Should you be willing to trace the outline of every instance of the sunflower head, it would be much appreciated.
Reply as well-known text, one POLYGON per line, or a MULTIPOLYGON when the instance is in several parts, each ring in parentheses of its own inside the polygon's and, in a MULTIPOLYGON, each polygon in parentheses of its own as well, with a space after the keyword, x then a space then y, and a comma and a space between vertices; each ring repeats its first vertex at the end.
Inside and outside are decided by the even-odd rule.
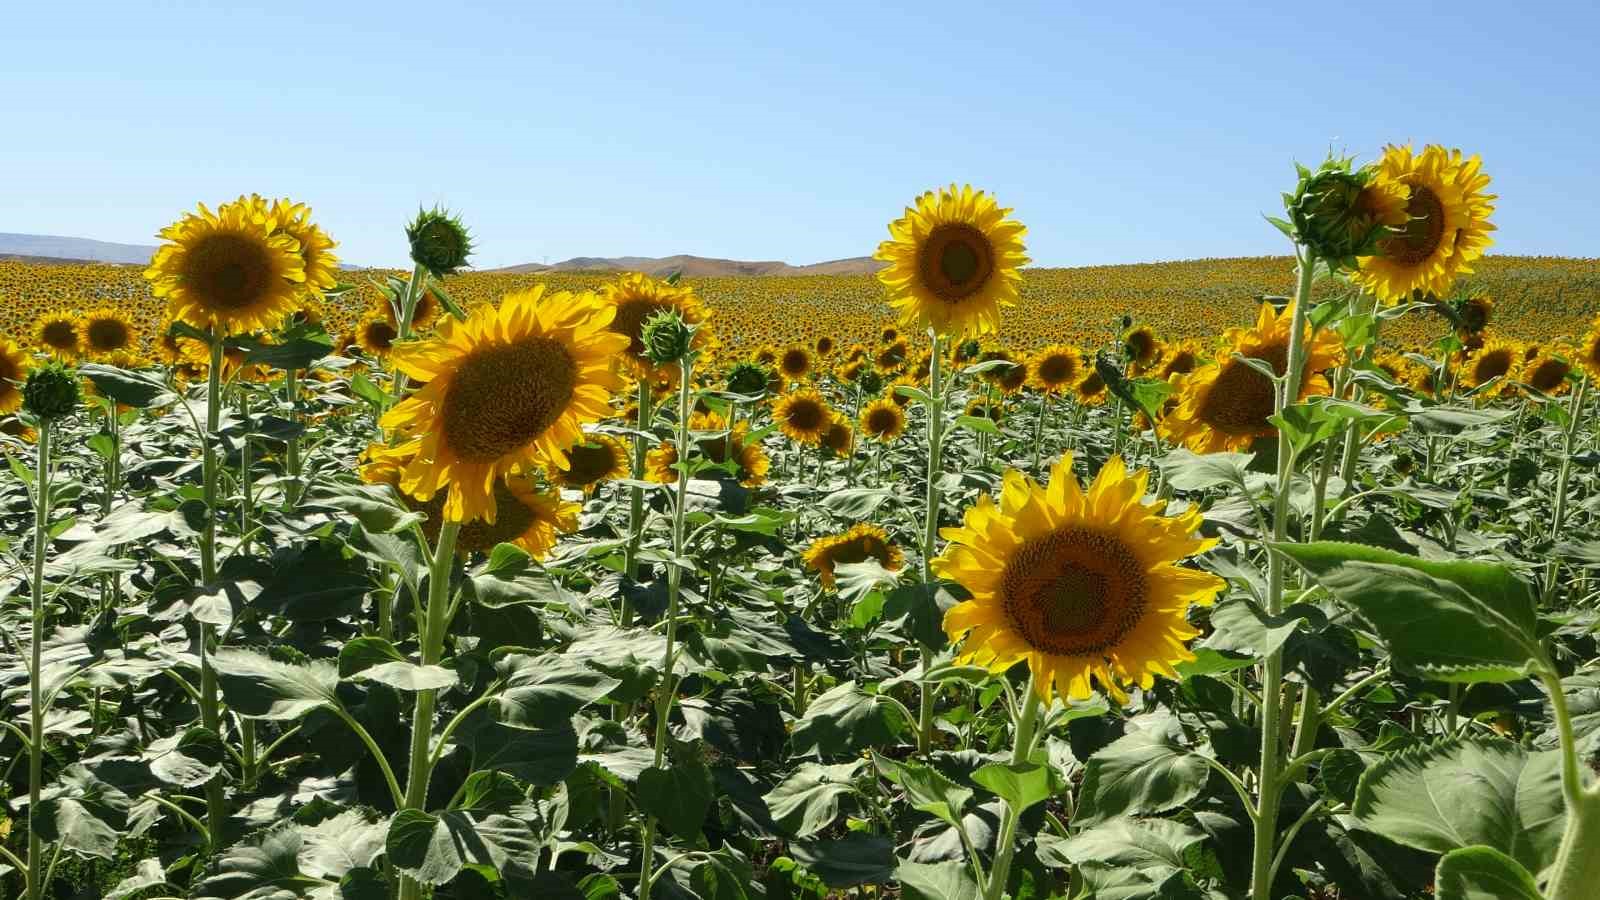
POLYGON ((1028 262, 1022 241, 1026 228, 1009 217, 1010 209, 1001 208, 989 194, 966 187, 952 186, 923 194, 902 217, 889 225, 891 240, 881 243, 873 257, 888 264, 877 276, 887 289, 891 306, 899 311, 903 325, 957 337, 998 332, 1000 307, 1015 304, 1021 280, 1020 267, 1028 262))
POLYGON ((1446 296, 1457 278, 1472 271, 1471 265, 1489 246, 1494 196, 1485 192, 1490 179, 1482 173, 1479 157, 1464 158, 1460 150, 1449 150, 1437 145, 1428 145, 1418 154, 1409 146, 1388 146, 1377 166, 1376 179, 1403 185, 1407 191, 1405 223, 1378 240, 1373 254, 1360 257, 1356 281, 1371 293, 1390 303, 1421 295, 1446 296))
POLYGON ((855 433, 849 418, 836 411, 832 416, 827 429, 822 438, 822 445, 826 447, 837 456, 847 456, 853 451, 855 440, 855 433))
POLYGON ((1462 363, 1463 380, 1467 386, 1475 391, 1485 392, 1485 397, 1502 394, 1508 386, 1507 376, 1513 373, 1513 368, 1523 362, 1522 347, 1514 342, 1497 338, 1488 340, 1462 363))
POLYGON ((779 372, 789 381, 801 381, 812 371, 812 357, 807 348, 800 346, 792 346, 787 348, 779 354, 776 365, 779 372))
POLYGON ((1556 396, 1565 391, 1569 385, 1568 379, 1574 367, 1569 360, 1569 352, 1563 348, 1555 351, 1547 350, 1540 352, 1524 363, 1521 380, 1538 393, 1547 396, 1556 396))
POLYGON ((1200 358, 1198 349, 1193 342, 1185 341, 1170 348, 1161 363, 1160 376, 1162 380, 1169 380, 1174 376, 1187 374, 1193 371, 1199 364, 1200 358))
POLYGON ((1083 360, 1081 352, 1075 347, 1062 344, 1053 344, 1035 353, 1031 359, 1030 378, 1035 387, 1045 391, 1054 393, 1066 390, 1083 372, 1083 360))
POLYGON ((770 379, 770 374, 767 369, 757 363, 749 361, 741 361, 729 369, 726 379, 727 388, 729 392, 746 396, 754 396, 762 394, 766 389, 770 379))
POLYGON ((987 419, 997 424, 1001 422, 1004 417, 1004 403, 992 401, 981 397, 971 399, 965 408, 965 415, 970 417, 987 419))
POLYGON ((32 359, 23 349, 9 339, 0 338, 0 415, 12 413, 21 407, 22 399, 22 387, 32 366, 32 359))
POLYGON ((1600 319, 1597 319, 1583 338, 1576 352, 1576 361, 1587 373, 1591 379, 1600 381, 1600 319))
POLYGON ((51 361, 28 372, 21 391, 21 407, 41 422, 50 422, 68 417, 76 410, 81 401, 79 380, 75 373, 59 361, 51 361))
POLYGON ((201 330, 213 329, 224 335, 272 330, 292 311, 307 276, 297 240, 279 229, 276 217, 247 199, 221 205, 215 213, 202 205, 159 233, 166 243, 159 247, 144 274, 155 296, 168 298, 170 316, 201 330))
POLYGON ((405 229, 413 262, 437 277, 454 274, 465 266, 473 250, 471 235, 459 217, 450 215, 448 211, 436 206, 431 210, 419 210, 418 215, 405 229))
POLYGON ((831 336, 825 335, 818 336, 813 344, 814 349, 817 355, 822 356, 827 356, 831 355, 835 348, 835 341, 831 336))
POLYGON ((591 492, 604 481, 627 477, 629 467, 627 450, 619 441, 609 435, 596 434, 588 436, 586 440, 571 447, 567 452, 569 465, 566 470, 557 472, 557 480, 564 486, 591 492))
POLYGON ((254 202, 263 213, 269 214, 280 232, 293 238, 298 245, 305 275, 304 286, 311 294, 318 295, 337 286, 338 258, 332 251, 337 245, 325 231, 311 220, 312 211, 308 206, 285 198, 274 200, 268 210, 262 198, 254 197, 254 202))
POLYGON ((1124 331, 1121 337, 1121 342, 1124 358, 1135 365, 1141 367, 1151 365, 1159 355, 1161 345, 1153 330, 1148 325, 1138 325, 1124 331))
POLYGON ((798 443, 818 446, 832 424, 833 415, 822 395, 813 389, 802 389, 785 394, 778 398, 773 407, 773 417, 783 434, 798 443))
POLYGON ((1486 330, 1493 319, 1494 301, 1487 296, 1476 294, 1458 300, 1452 305, 1460 331, 1466 334, 1477 334, 1486 330))
POLYGON ((378 358, 386 358, 393 349, 399 336, 397 328, 390 317, 379 311, 371 311, 359 322, 355 335, 356 343, 367 356, 378 358))
POLYGON ((431 339, 398 345, 390 357, 394 367, 423 386, 383 416, 382 424, 415 445, 415 454, 405 469, 402 489, 424 500, 447 487, 450 495, 442 514, 451 521, 495 520, 495 503, 491 491, 498 478, 539 467, 562 471, 569 467, 566 450, 583 438, 581 426, 610 415, 612 393, 622 383, 612 370, 612 358, 627 346, 627 338, 608 330, 613 309, 590 293, 548 293, 542 285, 505 296, 499 306, 478 305, 465 323, 446 322, 431 339))
MULTIPOLYGON (((676 311, 686 325, 699 326, 710 316, 690 287, 655 279, 641 273, 628 273, 605 285, 600 292, 601 299, 614 310, 610 327, 612 331, 628 338, 627 355, 637 368, 651 368, 644 337, 644 324, 658 313, 669 310, 676 311)), ((695 332, 694 347, 702 350, 709 340, 709 330, 695 332)))
POLYGON ((1081 405, 1088 406, 1098 406, 1105 402, 1107 391, 1105 382, 1097 370, 1092 366, 1086 368, 1086 372, 1073 388, 1074 399, 1081 405))
POLYGON ((644 473, 644 480, 655 483, 666 484, 675 484, 679 476, 676 466, 679 461, 679 455, 674 442, 670 440, 664 440, 646 454, 644 473))
POLYGON ((36 348, 56 359, 68 361, 77 360, 83 353, 82 336, 78 327, 78 315, 73 312, 62 311, 42 315, 33 325, 33 337, 36 348))
POLYGON ((873 439, 883 443, 890 443, 899 438, 906 430, 906 415, 898 403, 886 398, 879 398, 867 405, 860 415, 861 431, 873 439))
POLYGON ((1196 536, 1201 520, 1197 506, 1174 518, 1163 515, 1165 502, 1146 505, 1147 472, 1129 475, 1119 457, 1110 458, 1086 492, 1072 473, 1070 456, 1054 465, 1049 483, 1042 487, 1015 470, 1006 473, 998 505, 987 495, 966 511, 962 526, 940 532, 951 543, 932 565, 938 576, 959 583, 972 597, 947 611, 943 625, 952 640, 962 641, 959 659, 999 672, 1022 660, 1029 665, 1037 692, 1047 700, 1057 694, 1076 699, 1089 698, 1094 681, 1117 701, 1126 700, 1126 684, 1149 689, 1158 675, 1176 679, 1175 664, 1194 658, 1184 645, 1199 633, 1185 620, 1189 606, 1210 604, 1225 584, 1216 575, 1177 565, 1216 543, 1196 536))
POLYGON ((909 348, 905 340, 897 338, 893 341, 886 343, 880 347, 874 356, 874 363, 879 370, 885 372, 896 371, 905 365, 909 352, 909 348))
POLYGON ((692 349, 695 327, 686 322, 681 314, 675 309, 663 309, 654 313, 642 324, 641 335, 645 358, 657 366, 664 366, 681 361, 689 355, 692 349))
POLYGON ((836 588, 836 566, 841 563, 858 563, 874 560, 889 571, 897 571, 904 565, 903 553, 890 539, 886 531, 877 525, 863 523, 856 525, 846 532, 817 539, 802 555, 803 562, 816 572, 825 589, 830 591, 836 588))
POLYGON ((80 345, 84 354, 93 358, 102 359, 118 352, 125 352, 135 347, 138 339, 136 330, 126 314, 113 307, 101 307, 85 314, 80 323, 80 345))
POLYGON ((1404 184, 1381 175, 1377 166, 1353 168, 1353 159, 1330 156, 1315 172, 1298 165, 1299 180, 1295 192, 1284 198, 1296 239, 1321 258, 1342 269, 1354 269, 1357 257, 1374 255, 1379 239, 1396 233, 1407 222, 1406 205, 1408 190, 1404 184))

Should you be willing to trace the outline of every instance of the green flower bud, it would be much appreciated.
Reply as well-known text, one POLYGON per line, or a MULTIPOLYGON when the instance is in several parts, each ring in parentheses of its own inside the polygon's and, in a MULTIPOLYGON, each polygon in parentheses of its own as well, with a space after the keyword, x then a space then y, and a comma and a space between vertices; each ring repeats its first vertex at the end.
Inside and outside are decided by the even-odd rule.
POLYGON ((864 394, 875 395, 884 388, 884 379, 881 374, 874 369, 865 366, 860 374, 858 382, 864 394))
POLYGON ((676 309, 667 309, 656 312, 644 322, 641 335, 646 357, 652 362, 659 365, 680 361, 687 356, 691 348, 694 329, 686 323, 676 309))
POLYGON ((769 372, 757 363, 746 361, 735 364, 728 372, 727 381, 728 390, 733 393, 750 396, 757 395, 765 391, 769 380, 769 372))
POLYGON ((59 362, 52 362, 30 371, 22 390, 24 409, 41 422, 49 422, 70 416, 78 407, 80 400, 80 387, 77 375, 59 362))
POLYGON ((1335 268, 1349 270, 1356 268, 1356 257, 1378 255, 1378 241, 1391 232, 1380 220, 1365 193, 1374 176, 1372 168, 1353 169, 1351 159, 1329 157, 1316 172, 1297 166, 1300 176, 1295 192, 1285 196, 1285 205, 1293 227, 1293 237, 1335 268))
POLYGON ((436 207, 432 210, 419 210, 418 218, 406 227, 412 260, 436 276, 454 274, 464 266, 473 250, 471 236, 459 217, 453 217, 444 209, 436 207))

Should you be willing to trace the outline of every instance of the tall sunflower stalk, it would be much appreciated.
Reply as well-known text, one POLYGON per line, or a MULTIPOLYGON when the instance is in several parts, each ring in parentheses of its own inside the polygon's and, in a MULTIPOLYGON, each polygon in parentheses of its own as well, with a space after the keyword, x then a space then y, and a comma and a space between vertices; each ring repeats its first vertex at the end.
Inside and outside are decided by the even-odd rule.
MULTIPOLYGON (((945 398, 941 381, 942 355, 940 335, 932 330, 928 396, 926 404, 928 444, 924 524, 921 547, 923 563, 923 580, 927 585, 935 583, 933 568, 941 497, 938 481, 942 472, 942 450, 945 398)), ((917 736, 919 754, 926 756, 931 748, 934 710, 939 684, 925 679, 920 682, 917 736)), ((935 651, 931 648, 919 643, 923 673, 929 668, 935 651)))
MULTIPOLYGON (((695 354, 692 348, 694 329, 673 309, 658 313, 645 323, 643 339, 652 362, 661 365, 676 362, 680 375, 676 424, 676 447, 680 449, 680 470, 677 474, 672 514, 671 537, 674 557, 682 557, 688 552, 686 528, 687 492, 689 477, 690 417, 693 407, 692 369, 695 354)), ((675 563, 667 567, 668 604, 665 614, 665 646, 654 712, 653 766, 659 770, 665 761, 671 711, 676 698, 677 684, 674 670, 678 649, 676 640, 680 605, 682 569, 675 563)), ((649 900, 655 879, 660 873, 654 867, 654 847, 659 827, 657 818, 649 813, 644 824, 638 894, 639 900, 649 900)))
MULTIPOLYGON (((202 496, 207 516, 201 533, 200 554, 202 584, 209 586, 215 584, 218 578, 217 547, 217 524, 220 514, 218 491, 221 464, 217 444, 222 401, 222 374, 225 348, 222 334, 214 328, 208 333, 209 357, 206 396, 206 422, 203 432, 198 435, 202 449, 202 496)), ((217 638, 214 625, 202 622, 200 626, 199 652, 201 669, 200 701, 202 726, 215 735, 221 736, 221 704, 217 678, 210 656, 217 638)), ((208 838, 213 848, 220 846, 227 816, 222 779, 220 773, 205 784, 208 838)))

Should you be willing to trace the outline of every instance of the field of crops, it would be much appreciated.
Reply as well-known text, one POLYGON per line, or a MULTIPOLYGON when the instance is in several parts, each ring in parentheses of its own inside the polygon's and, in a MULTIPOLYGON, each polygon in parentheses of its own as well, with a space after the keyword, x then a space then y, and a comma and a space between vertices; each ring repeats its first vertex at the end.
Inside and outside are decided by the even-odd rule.
POLYGON ((708 279, 471 273, 468 234, 451 214, 424 210, 403 231, 412 271, 339 270, 334 245, 303 204, 247 197, 178 217, 149 269, 0 262, 0 639, 0 897, 805 900, 857 897, 951 900, 1600 898, 1599 436, 1591 378, 1600 377, 1600 261, 1485 256, 1494 203, 1476 159, 1430 146, 1300 172, 1278 225, 1294 256, 1075 269, 1026 269, 1025 229, 988 194, 954 186, 925 194, 891 223, 878 276, 708 279))

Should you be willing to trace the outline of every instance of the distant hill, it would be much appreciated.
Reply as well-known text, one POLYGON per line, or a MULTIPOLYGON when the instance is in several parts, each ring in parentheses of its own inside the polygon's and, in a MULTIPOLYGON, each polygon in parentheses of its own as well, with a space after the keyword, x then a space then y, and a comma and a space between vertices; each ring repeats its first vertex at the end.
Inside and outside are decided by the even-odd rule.
POLYGON ((830 275, 874 273, 884 265, 868 257, 858 257, 798 266, 779 261, 746 261, 710 258, 681 254, 662 258, 632 257, 601 258, 597 257, 577 257, 550 265, 531 263, 490 270, 494 272, 519 273, 596 271, 635 271, 654 276, 667 276, 677 271, 686 277, 830 275))
POLYGON ((152 246, 114 243, 75 237, 10 233, 0 233, 0 257, 29 257, 61 261, 86 261, 143 265, 148 263, 156 248, 152 246))

